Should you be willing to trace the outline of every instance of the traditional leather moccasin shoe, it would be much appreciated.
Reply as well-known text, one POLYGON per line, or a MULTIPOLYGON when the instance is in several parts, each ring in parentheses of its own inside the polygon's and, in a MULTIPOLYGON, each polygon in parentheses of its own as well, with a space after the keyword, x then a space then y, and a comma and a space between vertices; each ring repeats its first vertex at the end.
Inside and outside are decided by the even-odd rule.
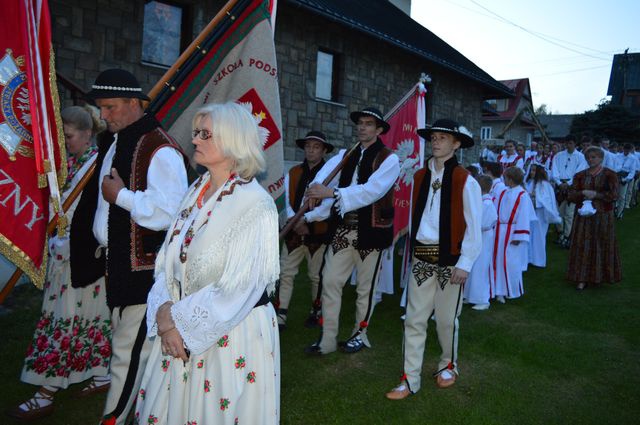
POLYGON ((103 393, 108 391, 110 387, 110 382, 102 385, 98 385, 95 380, 92 379, 88 385, 83 388, 77 393, 77 397, 83 398, 91 396, 95 394, 103 393))
POLYGON ((20 421, 30 421, 42 418, 51 415, 54 410, 53 399, 54 393, 42 388, 35 394, 35 396, 25 402, 26 406, 25 410, 21 409, 20 405, 6 411, 6 414, 11 417, 20 421), (42 406, 37 402, 40 400, 46 400, 52 402, 46 406, 42 406))
POLYGON ((391 391, 386 393, 385 397, 390 400, 401 400, 407 398, 411 393, 407 385, 403 383, 398 386, 391 391))
POLYGON ((456 374, 452 371, 447 369, 442 372, 436 377, 436 383, 438 387, 442 389, 450 387, 454 385, 456 381, 456 374))

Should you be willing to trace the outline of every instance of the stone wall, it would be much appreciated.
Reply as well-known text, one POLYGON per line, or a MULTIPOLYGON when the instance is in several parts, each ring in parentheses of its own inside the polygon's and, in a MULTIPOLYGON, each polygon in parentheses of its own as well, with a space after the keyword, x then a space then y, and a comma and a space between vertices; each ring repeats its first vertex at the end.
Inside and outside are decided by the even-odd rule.
POLYGON ((427 103, 428 122, 443 117, 457 119, 479 137, 481 121, 481 87, 471 81, 461 78, 428 63, 419 57, 371 36, 312 14, 302 9, 292 8, 282 1, 279 11, 276 29, 276 45, 283 116, 283 135, 285 142, 285 160, 302 160, 303 152, 295 146, 294 140, 303 136, 312 129, 323 131, 333 144, 340 147, 350 146, 354 141, 354 127, 349 118, 349 112, 368 106, 378 107, 384 113, 394 106, 417 81, 422 71, 430 74, 433 82, 428 86, 427 103), (315 99, 315 88, 317 53, 321 49, 337 53, 339 60, 339 96, 336 103, 315 99))
MULTIPOLYGON (((86 91, 101 71, 111 68, 123 68, 135 74, 145 91, 149 91, 164 74, 167 69, 141 63, 142 39, 142 30, 144 15, 144 0, 99 0, 95 1, 73 0, 52 0, 49 2, 52 21, 54 50, 56 55, 56 67, 58 72, 86 91)), ((179 2, 191 16, 193 38, 199 33, 225 2, 221 0, 209 1, 183 0, 179 2)), ((71 105, 70 94, 62 88, 63 106, 71 105)))
MULTIPOLYGON (((456 119, 472 131, 478 141, 481 122, 482 89, 478 84, 435 66, 419 57, 379 39, 312 14, 285 1, 280 1, 276 26, 276 50, 278 61, 286 160, 302 160, 303 152, 295 146, 294 140, 312 129, 321 130, 339 147, 351 145, 354 141, 354 128, 349 118, 349 112, 367 106, 376 106, 385 112, 395 105, 416 82, 423 71, 431 75, 432 83, 428 85, 427 104, 428 122, 444 117, 456 119), (316 58, 319 47, 337 53, 340 59, 339 97, 335 103, 315 99, 316 58)), ((129 70, 137 76, 146 92, 150 90, 167 70, 141 63, 142 29, 144 2, 123 0, 50 0, 53 25, 53 39, 58 72, 85 90, 89 89, 99 72, 112 67, 119 67, 129 70)), ((192 17, 194 38, 224 3, 225 1, 180 0, 192 17)), ((64 106, 71 104, 69 93, 61 90, 64 106)))

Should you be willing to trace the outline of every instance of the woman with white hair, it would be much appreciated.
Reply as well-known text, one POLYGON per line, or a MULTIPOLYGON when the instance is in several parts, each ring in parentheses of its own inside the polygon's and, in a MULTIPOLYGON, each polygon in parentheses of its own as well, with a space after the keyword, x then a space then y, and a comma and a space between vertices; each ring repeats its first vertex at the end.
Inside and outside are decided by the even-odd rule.
POLYGON ((149 294, 147 316, 148 336, 155 339, 136 402, 136 418, 139 423, 168 424, 279 424, 280 375, 279 364, 279 337, 275 311, 268 298, 273 292, 279 274, 277 210, 271 197, 258 183, 254 176, 266 168, 256 121, 249 111, 237 103, 207 104, 197 112, 193 120, 194 161, 208 170, 189 189, 172 224, 156 261, 155 283, 149 294))

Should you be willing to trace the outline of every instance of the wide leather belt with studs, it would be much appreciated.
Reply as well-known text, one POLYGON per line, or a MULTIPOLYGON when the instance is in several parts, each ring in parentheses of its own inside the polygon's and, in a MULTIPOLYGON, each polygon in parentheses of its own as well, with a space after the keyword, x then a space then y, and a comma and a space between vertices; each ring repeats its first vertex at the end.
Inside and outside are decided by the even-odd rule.
POLYGON ((419 260, 424 261, 431 264, 437 264, 439 260, 439 245, 429 245, 417 244, 414 248, 414 256, 419 260))

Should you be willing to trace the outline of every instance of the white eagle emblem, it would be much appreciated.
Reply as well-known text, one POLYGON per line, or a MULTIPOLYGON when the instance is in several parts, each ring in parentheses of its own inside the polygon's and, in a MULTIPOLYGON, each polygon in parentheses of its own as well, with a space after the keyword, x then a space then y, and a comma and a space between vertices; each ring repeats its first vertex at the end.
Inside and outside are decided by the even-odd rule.
POLYGON ((415 142, 411 139, 405 139, 398 144, 395 150, 395 152, 399 159, 400 165, 400 173, 396 185, 396 190, 399 189, 399 184, 402 183, 406 186, 409 186, 413 180, 413 176, 417 170, 419 159, 417 156, 413 157, 410 155, 414 155, 414 148, 415 142))

